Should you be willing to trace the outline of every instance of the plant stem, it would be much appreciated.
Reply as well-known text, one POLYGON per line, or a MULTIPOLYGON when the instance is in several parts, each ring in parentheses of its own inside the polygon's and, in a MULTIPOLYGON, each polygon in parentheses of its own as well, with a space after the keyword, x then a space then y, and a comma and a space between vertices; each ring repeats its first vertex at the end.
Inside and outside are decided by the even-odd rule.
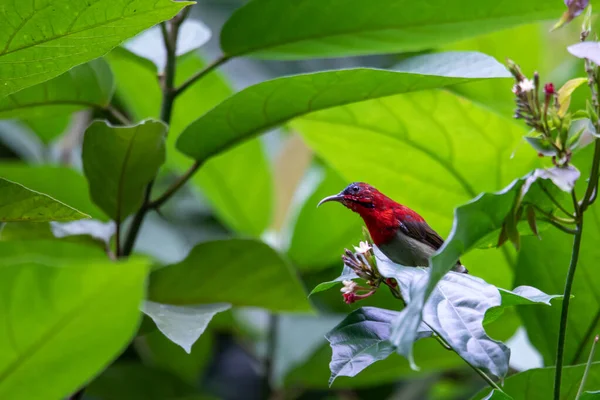
POLYGON ((573 214, 569 211, 558 201, 556 199, 544 185, 543 185, 541 181, 539 185, 546 195, 551 201, 551 202, 555 205, 564 213, 569 217, 573 218, 573 214))
POLYGON ((175 97, 181 94, 197 81, 202 78, 216 68, 230 60, 229 56, 222 55, 214 61, 203 69, 195 74, 183 83, 182 85, 175 89, 175 97))
POLYGON ((160 196, 155 200, 151 201, 147 206, 151 209, 157 209, 176 193, 176 191, 182 187, 193 175, 200 167, 203 164, 197 160, 189 169, 160 196))
POLYGON ((484 371, 477 367, 472 364, 464 358, 457 352, 452 348, 452 346, 443 339, 440 334, 427 323, 423 321, 424 324, 428 326, 435 335, 434 336, 443 347, 450 350, 454 351, 458 356, 462 358, 465 363, 467 364, 488 383, 489 386, 501 392, 504 392, 502 388, 489 377, 484 371))
POLYGON ((598 187, 599 173, 598 168, 600 164, 600 140, 596 139, 595 141, 593 161, 587 188, 583 199, 580 204, 581 212, 585 211, 591 204, 595 201, 598 187))
POLYGON ((593 359, 595 352, 596 346, 600 338, 598 335, 595 338, 591 348, 587 363, 581 383, 575 399, 576 400, 578 400, 583 393, 584 388, 586 383, 593 359))
POLYGON ((571 292, 579 255, 583 230, 583 220, 580 209, 579 211, 575 197, 574 204, 576 211, 578 221, 575 232, 570 263, 565 283, 565 288, 563 294, 563 298, 557 348, 556 364, 554 386, 554 400, 560 400, 560 392, 562 375, 562 371, 564 359, 564 349, 568 317, 568 313, 570 302, 571 292))
POLYGON ((264 373, 262 382, 263 398, 268 399, 272 392, 271 380, 273 376, 273 363, 276 350, 277 340, 277 333, 279 322, 279 315, 272 313, 269 317, 269 323, 267 341, 267 350, 264 362, 264 373))
POLYGON ((115 107, 111 105, 106 106, 103 110, 116 120, 120 122, 121 124, 126 125, 130 125, 131 121, 115 107))
POLYGON ((121 238, 121 230, 122 226, 121 222, 117 221, 116 223, 115 240, 115 253, 117 257, 121 257, 121 244, 120 246, 121 238))
POLYGON ((576 229, 572 229, 568 228, 557 222, 551 219, 547 218, 541 218, 541 220, 549 223, 558 229, 564 232, 573 235, 577 233, 576 229))

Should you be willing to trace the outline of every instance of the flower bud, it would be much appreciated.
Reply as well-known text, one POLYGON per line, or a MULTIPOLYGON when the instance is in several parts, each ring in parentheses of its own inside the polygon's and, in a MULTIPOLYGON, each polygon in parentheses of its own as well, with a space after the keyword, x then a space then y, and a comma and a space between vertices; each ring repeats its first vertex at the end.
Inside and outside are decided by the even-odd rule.
POLYGON ((547 97, 548 96, 552 96, 552 95, 556 94, 554 85, 552 84, 554 83, 546 83, 544 86, 544 91, 547 97))

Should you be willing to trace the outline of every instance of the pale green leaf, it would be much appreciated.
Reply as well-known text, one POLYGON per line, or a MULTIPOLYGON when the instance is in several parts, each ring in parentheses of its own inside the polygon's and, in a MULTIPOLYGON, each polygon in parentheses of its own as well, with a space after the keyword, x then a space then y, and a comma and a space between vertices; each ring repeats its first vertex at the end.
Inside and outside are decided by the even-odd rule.
POLYGON ((122 352, 135 333, 140 319, 139 307, 144 295, 148 263, 145 259, 134 258, 122 263, 114 263, 98 256, 95 248, 63 243, 27 241, 23 242, 0 243, 0 250, 3 256, 0 266, 0 273, 3 296, 0 301, 0 311, 6 318, 0 330, 0 397, 8 399, 56 399, 68 397, 95 376, 122 352))

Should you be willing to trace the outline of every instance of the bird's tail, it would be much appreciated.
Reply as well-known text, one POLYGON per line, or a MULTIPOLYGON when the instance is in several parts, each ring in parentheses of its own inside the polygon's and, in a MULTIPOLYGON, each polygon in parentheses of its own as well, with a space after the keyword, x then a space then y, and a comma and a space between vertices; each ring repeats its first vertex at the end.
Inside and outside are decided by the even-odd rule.
POLYGON ((455 267, 454 266, 453 271, 457 272, 462 273, 468 274, 469 272, 465 266, 460 263, 457 263, 455 267))

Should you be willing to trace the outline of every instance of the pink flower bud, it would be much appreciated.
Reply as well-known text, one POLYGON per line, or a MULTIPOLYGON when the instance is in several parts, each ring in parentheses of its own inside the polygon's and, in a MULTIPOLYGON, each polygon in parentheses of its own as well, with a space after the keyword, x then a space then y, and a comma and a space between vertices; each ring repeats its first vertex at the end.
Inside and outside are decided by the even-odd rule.
POLYGON ((346 304, 351 304, 355 302, 356 300, 356 295, 353 293, 344 293, 343 296, 344 300, 346 304))
POLYGON ((550 96, 556 94, 555 88, 553 84, 554 83, 546 83, 544 86, 544 91, 546 95, 546 96, 550 96))

